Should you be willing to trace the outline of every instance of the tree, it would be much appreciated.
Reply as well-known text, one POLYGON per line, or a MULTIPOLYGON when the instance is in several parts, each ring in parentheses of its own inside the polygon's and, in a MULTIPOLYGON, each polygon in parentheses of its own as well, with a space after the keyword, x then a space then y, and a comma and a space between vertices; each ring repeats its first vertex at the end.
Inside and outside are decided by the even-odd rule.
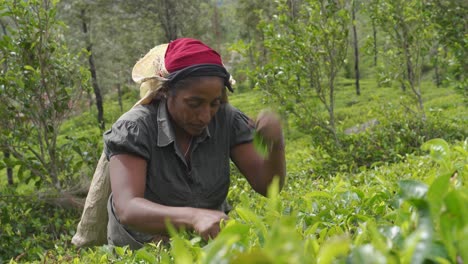
MULTIPOLYGON (((236 15, 239 19, 239 39, 245 43, 244 48, 247 48, 246 58, 248 58, 248 64, 252 69, 258 64, 266 62, 268 54, 267 55, 267 50, 264 46, 265 37, 263 31, 258 27, 262 23, 267 23, 276 11, 272 1, 248 0, 239 0, 236 9, 236 15)), ((290 7, 294 7, 294 0, 290 1, 287 1, 290 7)))
POLYGON ((153 22, 152 27, 159 27, 163 29, 164 35, 159 38, 160 43, 167 42, 182 37, 192 37, 204 39, 208 36, 212 36, 210 18, 213 16, 208 15, 213 8, 212 1, 208 0, 180 0, 176 1, 168 0, 135 0, 133 1, 119 1, 123 8, 128 12, 133 12, 141 16, 148 16, 153 22))
POLYGON ((295 116, 295 121, 304 129, 310 131, 316 127, 319 127, 326 131, 339 143, 335 123, 335 87, 336 79, 346 57, 348 44, 349 10, 344 1, 331 1, 325 0, 317 1, 309 0, 303 2, 292 10, 288 2, 281 1, 278 6, 277 13, 272 21, 263 23, 262 27, 265 37, 265 46, 270 54, 268 63, 256 70, 258 84, 274 101, 278 102, 286 113, 295 116), (320 106, 326 109, 329 117, 323 118, 316 114, 320 106))
MULTIPOLYGON (((211 23, 213 6, 212 1, 206 0, 187 1, 145 0, 126 1, 120 0, 62 0, 59 5, 61 18, 65 21, 68 27, 67 35, 70 36, 67 40, 70 47, 77 51, 91 46, 90 60, 92 59, 95 70, 94 76, 98 77, 97 81, 93 82, 94 87, 99 87, 103 100, 116 98, 115 94, 126 96, 129 87, 137 88, 131 78, 131 71, 134 64, 148 51, 156 45, 167 42, 176 37, 194 37, 203 39, 209 44, 213 44, 215 40, 211 23), (86 25, 86 34, 83 30, 84 21, 86 25), (85 11, 83 16, 81 10, 85 11)), ((90 103, 94 104, 99 102, 99 96, 95 95, 90 103)), ((130 94, 137 100, 138 92, 130 94)), ((104 113, 104 117, 108 117, 110 113, 104 113)))
MULTIPOLYGON (((10 152, 6 150, 2 153, 4 154, 4 159, 5 165, 7 172, 7 177, 8 185, 12 186, 14 182, 13 179, 13 169, 11 165, 10 158, 10 152)), ((2 29, 3 36, 8 38, 8 34, 7 29, 5 24, 1 19, 0 21, 0 25, 2 29)), ((6 60, 4 58, 3 63, 3 68, 2 72, 7 72, 8 70, 8 64, 6 60)))
POLYGON ((89 16, 87 14, 87 10, 88 6, 83 6, 80 11, 80 17, 82 24, 82 28, 84 36, 85 36, 86 50, 88 52, 88 56, 89 68, 91 75, 93 91, 94 91, 96 101, 96 105, 98 112, 97 118, 100 129, 104 130, 105 126, 104 115, 103 101, 98 81, 96 68, 94 59, 94 55, 92 50, 93 44, 88 28, 89 28, 90 20, 89 16))
POLYGON ((435 26, 435 40, 436 44, 434 49, 436 58, 434 60, 436 69, 444 68, 445 77, 443 76, 446 82, 453 84, 468 98, 468 84, 466 78, 466 74, 468 70, 467 52, 468 48, 468 2, 461 0, 450 0, 444 1, 426 0, 425 7, 430 20, 435 26), (440 57, 441 52, 444 56, 440 57))
POLYGON ((353 40, 354 60, 355 79, 356 95, 360 95, 360 80, 359 59, 359 49, 357 32, 356 25, 356 0, 353 0, 352 3, 351 14, 352 12, 352 22, 353 40))
POLYGON ((79 66, 80 62, 78 57, 70 53, 64 43, 64 37, 60 29, 60 21, 56 20, 56 7, 53 1, 47 0, 33 0, 29 1, 7 0, 1 6, 0 14, 3 16, 9 35, 4 34, 0 40, 0 49, 1 59, 6 66, 0 76, 0 113, 3 117, 0 121, 0 150, 7 152, 15 159, 15 163, 19 165, 18 178, 28 180, 34 180, 38 184, 49 184, 57 188, 61 188, 63 182, 73 175, 78 167, 71 158, 73 143, 65 140, 59 141, 60 126, 80 97, 81 93, 87 86, 89 72, 79 66))
POLYGON ((368 1, 363 1, 363 10, 368 16, 370 18, 372 30, 372 43, 371 47, 372 47, 373 62, 373 66, 377 68, 378 62, 378 49, 377 42, 378 44, 377 37, 377 21, 379 13, 378 12, 378 0, 366 0, 368 1))
POLYGON ((428 15, 421 0, 374 0, 369 4, 374 5, 376 23, 380 26, 380 29, 386 33, 392 46, 386 52, 388 63, 392 67, 387 67, 397 78, 400 82, 404 92, 407 86, 410 88, 417 102, 417 108, 423 120, 426 118, 424 110, 423 98, 421 93, 420 80, 422 76, 422 71, 423 59, 427 56, 432 37, 432 32, 433 26, 428 19, 428 15))

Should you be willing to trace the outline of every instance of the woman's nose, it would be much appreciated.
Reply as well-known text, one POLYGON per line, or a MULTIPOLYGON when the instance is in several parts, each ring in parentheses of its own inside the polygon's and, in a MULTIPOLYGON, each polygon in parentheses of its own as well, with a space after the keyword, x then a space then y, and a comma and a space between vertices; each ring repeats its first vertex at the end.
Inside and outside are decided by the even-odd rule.
POLYGON ((210 122, 211 118, 211 110, 209 106, 204 106, 200 111, 198 116, 200 121, 204 123, 202 124, 208 124, 210 122))

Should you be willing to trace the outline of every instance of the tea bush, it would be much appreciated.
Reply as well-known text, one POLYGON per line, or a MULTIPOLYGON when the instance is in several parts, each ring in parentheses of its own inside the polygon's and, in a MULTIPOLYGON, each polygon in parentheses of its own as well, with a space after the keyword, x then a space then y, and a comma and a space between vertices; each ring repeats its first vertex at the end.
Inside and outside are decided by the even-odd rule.
POLYGON ((350 135, 342 135, 342 145, 337 147, 340 149, 331 149, 330 152, 341 154, 337 160, 342 163, 351 164, 356 168, 363 166, 370 167, 376 163, 389 162, 399 162, 408 153, 421 153, 420 148, 425 141, 435 138, 443 138, 452 142, 459 140, 464 140, 468 136, 465 126, 461 120, 455 120, 445 119, 438 116, 429 115, 425 121, 418 118, 401 112, 395 109, 386 108, 387 117, 384 119, 380 119, 377 125, 368 129, 362 133, 350 135))
MULTIPOLYGON (((322 176, 329 176, 341 172, 359 172, 363 167, 368 168, 381 164, 401 162, 408 153, 421 154, 420 148, 425 141, 435 138, 443 138, 450 142, 465 140, 468 136, 468 120, 462 115, 464 108, 453 102, 444 109, 437 107, 431 108, 424 120, 420 117, 409 111, 406 107, 389 102, 385 103, 379 100, 380 105, 366 106, 373 109, 364 117, 361 112, 340 116, 346 124, 358 124, 351 128, 341 125, 341 131, 338 135, 338 143, 330 139, 328 134, 319 128, 313 128, 310 133, 305 133, 301 135, 311 142, 300 147, 308 156, 313 165, 315 175, 322 176), (453 109, 459 109, 457 114, 453 114, 453 109), (365 120, 368 122, 358 123, 365 120)), ((448 104, 453 98, 448 98, 444 100, 440 99, 439 104, 448 104)), ((346 109, 351 112, 354 105, 341 109, 342 113, 346 109)))
POLYGON ((11 189, 3 188, 0 191, 0 263, 4 263, 13 258, 19 261, 39 259, 46 251, 51 250, 57 247, 69 248, 71 244, 71 238, 74 233, 80 213, 75 208, 62 208, 51 202, 51 194, 34 194, 26 196, 11 189))
POLYGON ((284 190, 280 193, 275 183, 269 188, 269 198, 263 198, 244 188, 244 181, 234 177, 234 187, 228 195, 235 208, 230 214, 230 220, 226 221, 219 236, 207 243, 196 235, 184 232, 178 234, 173 231, 170 245, 158 244, 148 244, 140 250, 132 251, 127 248, 105 246, 79 250, 58 245, 55 251, 43 252, 38 261, 52 263, 60 262, 77 263, 288 263, 460 263, 467 260, 468 210, 468 190, 466 183, 468 176, 468 140, 451 145, 440 139, 435 139, 423 144, 424 156, 408 155, 404 161, 393 165, 379 166, 356 174, 342 173, 331 179, 296 176, 290 176, 284 190))
MULTIPOLYGON (((464 239, 468 233, 466 212, 468 203, 466 182, 468 167, 466 118, 451 94, 446 98, 439 94, 431 97, 429 113, 425 124, 389 102, 350 98, 355 103, 341 106, 339 113, 341 119, 340 130, 376 117, 380 123, 360 133, 341 136, 341 146, 334 145, 321 133, 306 133, 285 121, 286 148, 288 180, 283 191, 271 189, 269 199, 255 193, 236 169, 232 166, 232 182, 228 197, 233 209, 218 238, 206 243, 198 235, 187 233, 173 234, 170 245, 150 244, 135 252, 125 248, 104 246, 78 250, 69 244, 81 213, 75 210, 56 207, 29 195, 36 192, 33 182, 22 193, 23 183, 15 188, 2 188, 0 195, 0 262, 63 263, 300 263, 426 263, 430 262, 453 263, 467 258, 463 249, 468 248, 464 239), (448 141, 432 140, 420 148, 425 141, 438 137, 448 141), (28 199, 15 197, 27 194, 28 199), (367 110, 361 104, 368 104, 367 110)), ((93 155, 99 155, 102 150, 101 132, 94 126, 95 120, 92 111, 67 121, 63 128, 66 136, 60 140, 74 140, 81 149, 72 149, 74 162, 93 162, 93 155), (91 152, 83 157, 78 153, 91 152)), ((254 91, 234 96, 229 102, 253 116, 263 107, 261 93, 254 91)), ((118 102, 106 103, 108 127, 120 114, 118 102)), ((90 180, 93 167, 89 165, 87 169, 79 171, 84 178, 90 180)), ((386 96, 377 95, 373 97, 385 100, 386 96)), ((131 107, 131 103, 125 102, 126 107, 131 107)))

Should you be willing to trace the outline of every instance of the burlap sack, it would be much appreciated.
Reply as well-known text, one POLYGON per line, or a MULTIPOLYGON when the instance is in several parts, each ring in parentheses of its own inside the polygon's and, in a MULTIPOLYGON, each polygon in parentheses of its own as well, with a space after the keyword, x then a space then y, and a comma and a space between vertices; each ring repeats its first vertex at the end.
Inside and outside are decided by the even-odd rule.
MULTIPOLYGON (((81 219, 78 225, 76 233, 72 239, 72 243, 78 247, 97 246, 107 244, 107 227, 108 221, 107 206, 107 202, 111 192, 109 171, 108 168, 108 161, 103 153, 101 156, 95 171, 87 197, 81 219)), ((164 57, 168 44, 166 43, 155 47, 136 63, 132 71, 132 78, 136 83, 140 84, 140 94, 141 98, 135 105, 150 103, 161 87, 160 82, 160 76, 166 76, 169 74, 165 68, 164 63, 164 57)))
POLYGON ((107 204, 108 199, 111 192, 109 171, 108 166, 108 161, 103 151, 94 174, 86 200, 81 219, 78 225, 76 233, 72 239, 72 243, 78 247, 99 246, 107 243, 107 225, 108 221, 107 204))

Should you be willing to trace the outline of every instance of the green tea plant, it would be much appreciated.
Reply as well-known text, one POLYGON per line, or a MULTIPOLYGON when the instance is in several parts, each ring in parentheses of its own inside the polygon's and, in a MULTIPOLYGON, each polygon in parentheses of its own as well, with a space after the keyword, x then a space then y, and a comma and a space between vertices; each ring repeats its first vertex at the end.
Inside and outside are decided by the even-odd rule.
MULTIPOLYGON (((343 120, 344 126, 362 121, 379 111, 386 114, 389 120, 379 118, 381 123, 365 132, 350 136, 354 147, 347 150, 356 156, 346 156, 343 152, 328 152, 327 141, 311 141, 311 136, 285 123, 288 181, 281 192, 271 191, 268 199, 253 192, 247 182, 233 166, 231 170, 232 182, 228 199, 235 209, 229 214, 230 220, 224 223, 221 235, 207 243, 191 232, 174 233, 170 244, 149 244, 137 251, 108 246, 77 250, 69 244, 79 219, 79 212, 55 207, 44 200, 29 199, 19 202, 1 195, 9 195, 13 190, 0 190, 1 219, 0 231, 1 261, 44 263, 233 263, 288 263, 292 262, 323 263, 382 263, 417 262, 422 258, 427 262, 454 263, 463 257, 465 227, 463 206, 466 201, 467 142, 454 140, 465 136, 462 111, 458 108, 458 98, 444 90, 431 91, 428 105, 435 111, 430 111, 425 127, 418 126, 395 108, 376 99, 385 98, 386 90, 378 90, 375 96, 366 98, 365 93, 352 105, 340 98, 338 117, 343 120), (430 137, 444 137, 448 142, 440 140, 429 141, 421 151, 418 146, 428 138, 419 136, 421 131, 429 133, 430 137), (371 165, 356 165, 359 160, 366 162, 372 160, 371 165), (393 161, 383 155, 397 157, 393 161), (420 238, 430 235, 426 242, 420 238), (383 152, 374 150, 380 146, 383 152)), ((93 155, 101 154, 100 131, 96 128, 93 113, 84 112, 81 116, 67 120, 63 126, 64 137, 59 137, 60 144, 72 140, 81 148, 74 150, 70 144, 72 153, 68 157, 84 164, 93 164, 93 155)), ((253 117, 262 106, 260 92, 254 91, 232 97, 230 101, 253 117)), ((34 185, 18 186, 12 195, 17 196, 37 197, 34 185)), ((119 116, 119 107, 115 101, 106 105, 108 121, 119 116)), ((363 82, 363 91, 371 87, 363 82)), ((255 142, 261 147, 261 141, 258 137, 255 142)), ((90 173, 81 175, 90 178, 90 173)))
POLYGON ((343 164, 347 164, 346 169, 356 171, 360 166, 371 167, 383 162, 398 162, 402 160, 407 153, 422 153, 420 149, 424 142, 430 139, 443 137, 452 140, 462 140, 466 138, 466 133, 462 127, 464 122, 457 122, 431 112, 428 113, 426 121, 422 121, 418 118, 390 104, 380 106, 379 111, 381 116, 387 115, 385 118, 380 118, 378 124, 360 133, 348 135, 341 135, 342 139, 342 144, 341 148, 331 145, 324 145, 330 155, 333 153, 336 159, 336 163, 343 164))
POLYGON ((46 251, 54 249, 57 250, 54 254, 60 254, 64 252, 56 249, 67 249, 71 248, 71 238, 75 230, 79 213, 72 208, 63 208, 55 206, 50 200, 45 199, 38 194, 24 195, 10 189, 2 188, 0 191, 0 263, 5 263, 11 259, 15 259, 19 262, 35 260, 40 259, 46 251))
POLYGON ((230 219, 222 223, 221 233, 214 239, 207 242, 191 232, 172 232, 170 244, 148 244, 134 252, 125 247, 113 247, 107 246, 78 250, 59 245, 52 251, 47 251, 40 256, 40 262, 97 263, 299 263, 463 263, 468 257, 466 252, 468 228, 468 192, 466 182, 468 175, 468 140, 451 145, 441 139, 433 139, 425 143, 422 148, 428 155, 423 156, 409 155, 404 162, 381 166, 355 174, 339 174, 332 178, 309 178, 291 174, 283 191, 279 192, 277 182, 270 186, 267 199, 253 193, 246 187, 246 181, 235 179, 228 197, 235 209, 229 214, 230 219))

